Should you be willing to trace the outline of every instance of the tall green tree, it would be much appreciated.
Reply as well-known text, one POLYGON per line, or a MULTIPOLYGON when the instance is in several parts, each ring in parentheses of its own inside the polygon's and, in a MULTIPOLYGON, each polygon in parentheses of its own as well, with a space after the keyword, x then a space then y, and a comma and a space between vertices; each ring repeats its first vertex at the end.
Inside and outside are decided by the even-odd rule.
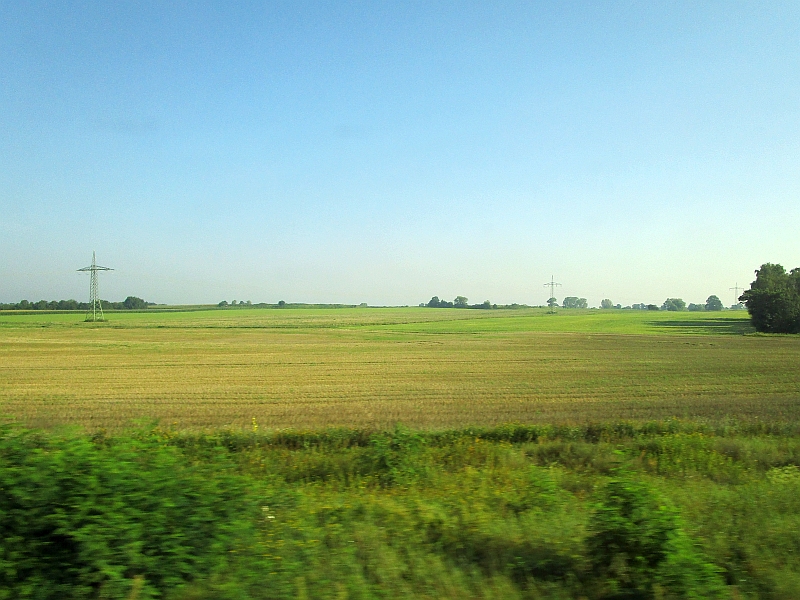
POLYGON ((675 311, 682 311, 686 309, 686 304, 684 300, 679 298, 667 298, 663 304, 660 310, 675 311))
POLYGON ((587 308, 588 304, 586 298, 570 297, 565 297, 562 303, 563 308, 587 308))
POLYGON ((744 302, 751 317, 752 322, 757 331, 772 333, 800 333, 800 268, 795 268, 789 273, 779 264, 764 263, 756 272, 756 280, 752 282, 749 290, 745 291, 739 299, 744 302))
POLYGON ((146 301, 138 297, 128 296, 123 302, 124 308, 129 309, 144 309, 148 306, 146 301))
POLYGON ((705 310, 710 311, 720 311, 723 309, 723 305, 720 299, 716 295, 712 295, 707 298, 705 306, 705 310))

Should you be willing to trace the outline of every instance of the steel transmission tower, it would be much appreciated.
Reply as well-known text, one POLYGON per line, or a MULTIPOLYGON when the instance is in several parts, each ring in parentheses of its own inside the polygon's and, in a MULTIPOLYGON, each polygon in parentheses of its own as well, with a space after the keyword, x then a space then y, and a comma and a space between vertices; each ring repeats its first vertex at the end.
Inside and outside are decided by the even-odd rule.
POLYGON ((728 289, 735 292, 735 299, 734 306, 740 302, 739 299, 739 290, 744 291, 745 291, 745 288, 739 287, 737 282, 735 286, 728 289))
MULTIPOLYGON (((550 298, 548 301, 549 304, 550 299, 554 299, 555 287, 562 285, 554 281, 554 278, 551 274, 551 281, 543 285, 546 287, 550 287, 551 292, 550 293, 550 298)), ((550 312, 555 312, 555 307, 551 305, 550 312)))
POLYGON ((77 270, 90 273, 90 306, 87 312, 85 321, 104 321, 104 317, 98 291, 98 277, 97 273, 100 271, 110 271, 114 269, 96 265, 95 252, 93 251, 92 261, 91 265, 77 270))

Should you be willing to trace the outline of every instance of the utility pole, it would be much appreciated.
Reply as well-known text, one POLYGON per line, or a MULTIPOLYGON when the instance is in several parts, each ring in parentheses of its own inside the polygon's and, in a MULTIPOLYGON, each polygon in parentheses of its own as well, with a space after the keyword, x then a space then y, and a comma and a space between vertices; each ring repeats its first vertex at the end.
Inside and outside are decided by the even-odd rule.
POLYGON ((555 313, 555 306, 550 302, 554 299, 555 287, 562 285, 554 281, 554 278, 551 274, 551 281, 543 285, 550 288, 550 298, 548 299, 548 303, 550 306, 550 313, 555 313))
POLYGON ((745 288, 740 288, 738 285, 738 281, 735 286, 728 289, 735 292, 735 298, 734 305, 738 304, 739 302, 739 290, 744 291, 745 291, 745 288))
POLYGON ((95 253, 93 250, 92 264, 77 271, 90 273, 90 306, 87 312, 85 321, 89 322, 104 321, 104 317, 98 291, 98 278, 97 273, 100 271, 111 271, 111 268, 96 265, 95 253))

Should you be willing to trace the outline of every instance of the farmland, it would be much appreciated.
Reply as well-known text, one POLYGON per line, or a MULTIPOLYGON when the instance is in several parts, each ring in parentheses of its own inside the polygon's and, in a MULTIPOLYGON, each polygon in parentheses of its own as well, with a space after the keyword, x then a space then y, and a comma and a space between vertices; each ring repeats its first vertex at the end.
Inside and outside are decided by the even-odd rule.
POLYGON ((800 337, 754 334, 744 313, 670 313, 639 311, 456 310, 415 308, 343 309, 252 309, 111 313, 107 323, 84 323, 77 314, 0 314, 0 412, 18 424, 0 424, 0 522, 9 566, 0 573, 0 588, 17 598, 33 590, 42 598, 282 599, 287 598, 797 598, 800 593, 800 385, 800 337))
POLYGON ((83 323, 81 314, 0 314, 0 412, 32 427, 70 425, 117 430, 139 420, 156 420, 179 429, 249 428, 254 417, 263 429, 341 426, 384 428, 400 423, 415 428, 434 429, 513 422, 538 423, 582 423, 613 420, 638 421, 669 418, 798 420, 800 411, 800 338, 754 335, 744 312, 702 313, 572 310, 550 314, 540 309, 500 310, 425 309, 427 308, 256 309, 110 313, 108 323, 83 323))

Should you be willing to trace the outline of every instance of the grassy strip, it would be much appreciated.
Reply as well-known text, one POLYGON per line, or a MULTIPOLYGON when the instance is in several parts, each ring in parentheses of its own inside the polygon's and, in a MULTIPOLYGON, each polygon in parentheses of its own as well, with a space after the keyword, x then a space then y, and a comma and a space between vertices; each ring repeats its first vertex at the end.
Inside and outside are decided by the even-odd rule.
POLYGON ((438 431, 341 429, 251 432, 229 430, 194 433, 152 427, 117 435, 38 432, 7 425, 0 436, 0 597, 59 598, 536 598, 691 597, 800 598, 800 430, 788 423, 667 421, 644 423, 601 423, 575 427, 515 425, 438 431))

